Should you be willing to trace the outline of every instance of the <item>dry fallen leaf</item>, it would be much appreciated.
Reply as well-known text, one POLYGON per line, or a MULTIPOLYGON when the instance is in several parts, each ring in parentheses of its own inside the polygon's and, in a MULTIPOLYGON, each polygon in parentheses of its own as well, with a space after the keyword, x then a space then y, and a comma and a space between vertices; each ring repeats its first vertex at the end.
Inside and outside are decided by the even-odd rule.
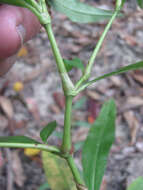
POLYGON ((75 143, 82 141, 84 141, 86 139, 89 129, 87 128, 80 128, 78 129, 77 129, 75 134, 73 135, 72 142, 75 143))
POLYGON ((36 102, 34 98, 26 98, 25 101, 27 105, 29 111, 37 122, 39 123, 40 121, 40 115, 38 107, 36 102))
POLYGON ((59 92, 54 92, 53 95, 53 97, 56 103, 59 107, 59 108, 64 109, 65 103, 65 98, 63 94, 59 92))
POLYGON ((19 186, 17 187, 22 187, 24 184, 26 177, 25 178, 24 173, 21 161, 18 154, 18 151, 13 151, 12 154, 12 169, 14 173, 15 178, 14 176, 15 183, 19 186))
POLYGON ((133 112, 134 111, 129 111, 124 113, 124 117, 126 120, 128 124, 130 130, 131 140, 131 145, 133 145, 136 141, 137 134, 139 127, 139 123, 133 112))
POLYGON ((100 110, 100 106, 99 102, 91 98, 89 98, 87 105, 88 103, 88 113, 89 111, 88 121, 89 123, 93 123, 98 115, 100 110))
POLYGON ((0 116, 0 131, 3 131, 8 125, 8 120, 5 116, 1 115, 0 116))
POLYGON ((87 90, 87 95, 92 99, 96 100, 100 100, 101 98, 100 94, 99 94, 95 91, 91 90, 87 90))
POLYGON ((139 106, 143 105, 143 98, 136 96, 132 97, 129 97, 127 100, 127 104, 134 106, 139 106))
POLYGON ((13 118, 14 113, 13 108, 13 106, 10 100, 11 99, 6 98, 8 97, 0 96, 0 106, 8 118, 11 118, 9 119, 13 118))

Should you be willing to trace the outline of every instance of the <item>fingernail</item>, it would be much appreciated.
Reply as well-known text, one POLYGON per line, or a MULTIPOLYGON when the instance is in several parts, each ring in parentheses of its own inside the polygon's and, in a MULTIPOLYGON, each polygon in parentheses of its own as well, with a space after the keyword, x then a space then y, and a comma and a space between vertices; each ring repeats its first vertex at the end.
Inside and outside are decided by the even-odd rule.
POLYGON ((19 36, 20 37, 21 45, 22 46, 25 40, 26 36, 26 30, 22 24, 21 24, 17 26, 16 25, 16 29, 19 36))

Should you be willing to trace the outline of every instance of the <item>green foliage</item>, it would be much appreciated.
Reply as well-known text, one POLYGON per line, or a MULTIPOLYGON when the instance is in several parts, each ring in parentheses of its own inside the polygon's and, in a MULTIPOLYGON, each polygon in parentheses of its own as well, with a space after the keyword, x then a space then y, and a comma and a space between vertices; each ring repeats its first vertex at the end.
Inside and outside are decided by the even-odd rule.
POLYGON ((75 59, 69 60, 64 59, 64 62, 67 72, 71 71, 73 67, 80 69, 83 73, 84 69, 84 65, 82 61, 78 58, 73 58, 75 59))
POLYGON ((90 85, 96 82, 105 78, 112 77, 110 76, 122 74, 126 72, 135 70, 143 68, 143 61, 139 61, 141 62, 138 62, 134 64, 129 65, 121 68, 115 71, 105 74, 90 81, 85 83, 81 88, 81 90, 90 85))
POLYGON ((140 177, 138 178, 129 186, 127 190, 143 190, 143 177, 140 177))
MULTIPOLYGON (((86 189, 71 155, 72 148, 71 145, 71 118, 72 98, 87 86, 99 80, 131 70, 139 69, 143 67, 143 62, 139 62, 135 64, 124 67, 115 71, 96 78, 93 80, 86 82, 89 76, 97 54, 102 44, 104 39, 112 24, 126 0, 116 0, 116 6, 115 11, 109 11, 97 8, 80 2, 80 0, 46 0, 48 4, 58 11, 64 14, 74 22, 85 23, 90 23, 108 19, 110 20, 100 38, 94 51, 90 58, 86 68, 84 70, 84 65, 80 59, 76 58, 68 60, 63 59, 57 45, 52 28, 50 15, 47 9, 47 6, 44 0, 0 0, 0 3, 8 4, 28 8, 36 15, 40 22, 47 32, 52 49, 62 82, 64 91, 66 98, 66 102, 64 126, 64 132, 62 136, 62 144, 61 149, 46 144, 42 144, 35 140, 24 136, 0 137, 0 147, 34 148, 43 150, 42 155, 43 164, 48 182, 52 190, 69 190, 86 189), (69 72, 74 67, 81 69, 83 75, 80 79, 77 84, 74 85, 67 72, 69 72)), ((98 117, 95 122, 91 127, 85 143, 81 142, 75 144, 75 150, 77 150, 83 146, 82 159, 83 169, 83 173, 88 190, 99 190, 106 166, 108 155, 112 144, 114 140, 116 108, 114 101, 110 100, 104 104, 98 117)), ((46 143, 49 136, 50 136, 57 126, 56 121, 53 121, 40 131, 40 136, 43 142, 46 143)), ((138 178, 127 190, 143 190, 143 178, 138 178)), ((84 104, 87 98, 83 97, 78 102, 74 104, 73 109, 80 109, 84 104)), ((48 188, 47 182, 38 189, 41 190, 48 188)), ((143 8, 143 0, 137 0, 139 6, 143 8)), ((56 136, 61 137, 61 132, 55 133, 56 136)), ((84 122, 84 126, 89 127, 89 124, 84 122)))
POLYGON ((38 189, 39 190, 45 190, 49 189, 49 187, 48 183, 45 183, 41 185, 38 189))
POLYGON ((28 144, 26 143, 31 144, 39 144, 39 142, 35 140, 25 136, 15 136, 3 137, 4 136, 0 137, 0 146, 2 142, 3 143, 15 143, 20 144, 18 143, 23 143, 28 144))
POLYGON ((113 12, 93 7, 93 6, 88 5, 84 3, 82 3, 78 0, 47 0, 47 1, 55 10, 60 12, 64 14, 68 17, 74 22, 85 23, 95 22, 103 20, 108 19, 112 16, 113 12))
POLYGON ((142 8, 143 8, 143 0, 137 0, 138 5, 142 8))
POLYGON ((73 176, 69 167, 66 160, 65 159, 50 153, 44 151, 43 150, 42 155, 43 164, 47 179, 48 183, 50 186, 52 190, 77 190, 76 185, 73 179, 73 176))
POLYGON ((23 7, 27 8, 28 6, 29 8, 29 4, 24 0, 0 0, 0 4, 1 3, 12 5, 23 7))
POLYGON ((111 146, 114 141, 115 125, 116 109, 115 104, 113 100, 112 100, 105 103, 104 104, 98 117, 95 122, 92 126, 88 134, 87 138, 83 147, 82 156, 83 173, 86 184, 89 189, 90 190, 99 190, 104 172, 106 167, 107 159, 111 146))
POLYGON ((114 75, 117 75, 122 74, 126 72, 135 70, 143 68, 143 61, 140 61, 140 62, 126 66, 119 69, 115 71, 104 75, 94 79, 88 83, 90 83, 90 84, 94 82, 98 81, 105 78, 110 77, 114 75))
POLYGON ((40 135, 41 138, 44 143, 46 143, 46 142, 48 138, 52 133, 55 129, 57 125, 56 121, 53 121, 51 122, 41 130, 40 135))

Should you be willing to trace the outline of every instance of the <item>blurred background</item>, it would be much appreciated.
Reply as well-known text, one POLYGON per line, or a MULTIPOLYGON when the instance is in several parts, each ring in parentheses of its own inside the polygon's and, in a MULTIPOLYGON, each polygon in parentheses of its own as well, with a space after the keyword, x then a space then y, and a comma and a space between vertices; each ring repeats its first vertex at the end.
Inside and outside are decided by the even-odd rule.
MULTIPOLYGON (((0 79, 0 136, 17 135, 25 135, 39 140, 39 131, 50 121, 56 120, 58 124, 57 130, 49 140, 49 144, 61 145, 64 108, 65 100, 61 89, 61 85, 56 66, 47 37, 42 28, 41 32, 34 38, 23 46, 17 55, 17 61, 13 68, 4 77, 0 79)), ((72 126, 73 140, 75 151, 75 160, 80 170, 81 166, 80 160, 83 142, 86 137, 89 128, 96 118, 104 101, 112 97, 115 99, 118 109, 116 127, 116 141, 112 147, 108 163, 101 190, 125 190, 128 185, 136 178, 143 175, 143 115, 143 71, 139 70, 118 76, 114 76, 109 79, 101 81, 90 87, 79 95, 74 100, 72 118, 73 116, 72 126)), ((125 5, 123 11, 125 16, 115 21, 98 55, 92 70, 92 77, 98 76, 104 73, 110 72, 120 67, 143 60, 143 13, 134 0, 129 0, 125 5)), ((47 190, 48 186, 45 179, 39 152, 17 149, 0 149, 0 190, 47 190)), ((92 24, 75 24, 68 20, 65 16, 58 13, 52 12, 53 23, 53 27, 56 38, 64 58, 69 59, 77 57, 81 59, 86 64, 106 24, 106 21, 92 24)), ((87 0, 83 2, 105 9, 114 9, 114 3, 110 0, 87 0)), ((74 82, 81 76, 80 71, 73 69, 70 74, 74 82)))

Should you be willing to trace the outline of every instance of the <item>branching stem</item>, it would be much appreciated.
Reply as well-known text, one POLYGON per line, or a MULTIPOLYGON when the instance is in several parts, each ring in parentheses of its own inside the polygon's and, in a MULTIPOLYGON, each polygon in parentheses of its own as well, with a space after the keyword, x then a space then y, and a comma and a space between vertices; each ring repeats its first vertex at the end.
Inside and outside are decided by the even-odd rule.
POLYGON ((82 83, 89 79, 91 73, 92 67, 93 65, 98 52, 99 52, 100 49, 102 44, 103 44, 103 42, 113 22, 118 14, 119 10, 115 10, 115 11, 110 20, 106 26, 96 46, 91 56, 87 65, 85 69, 85 71, 83 75, 80 79, 75 86, 76 90, 77 89, 82 85, 82 83))
POLYGON ((69 77, 64 64, 63 59, 60 52, 55 39, 51 25, 51 23, 49 23, 44 26, 46 31, 48 35, 48 36, 52 49, 57 65, 60 76, 62 81, 64 93, 67 95, 68 94, 74 89, 74 86, 70 78, 69 77))

